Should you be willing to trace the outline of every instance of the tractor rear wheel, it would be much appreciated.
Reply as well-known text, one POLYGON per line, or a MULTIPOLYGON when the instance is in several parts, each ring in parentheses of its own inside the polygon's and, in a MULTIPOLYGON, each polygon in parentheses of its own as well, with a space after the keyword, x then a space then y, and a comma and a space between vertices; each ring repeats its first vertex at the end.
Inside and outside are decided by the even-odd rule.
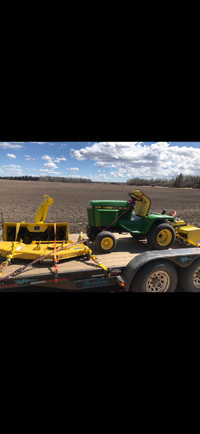
POLYGON ((95 245, 98 250, 103 253, 108 253, 112 251, 115 247, 117 243, 117 241, 115 237, 111 232, 107 231, 101 231, 97 236, 95 240, 95 245))
POLYGON ((170 224, 166 223, 158 223, 160 224, 153 225, 148 234, 147 235, 147 240, 153 249, 158 250, 166 249, 172 246, 174 243, 176 239, 176 234, 174 229, 170 224))

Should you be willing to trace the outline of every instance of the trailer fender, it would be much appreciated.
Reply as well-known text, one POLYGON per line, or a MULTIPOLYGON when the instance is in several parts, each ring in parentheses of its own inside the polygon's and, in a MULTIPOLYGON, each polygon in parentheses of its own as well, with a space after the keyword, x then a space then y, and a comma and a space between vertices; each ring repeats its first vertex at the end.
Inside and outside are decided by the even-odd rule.
POLYGON ((160 251, 155 250, 142 253, 133 258, 127 265, 124 270, 121 276, 117 277, 116 281, 118 285, 123 286, 124 290, 127 291, 130 289, 132 281, 137 272, 145 265, 156 260, 161 259, 166 260, 170 262, 179 267, 185 268, 189 266, 196 259, 200 256, 200 248, 184 248, 182 249, 168 249, 160 251))

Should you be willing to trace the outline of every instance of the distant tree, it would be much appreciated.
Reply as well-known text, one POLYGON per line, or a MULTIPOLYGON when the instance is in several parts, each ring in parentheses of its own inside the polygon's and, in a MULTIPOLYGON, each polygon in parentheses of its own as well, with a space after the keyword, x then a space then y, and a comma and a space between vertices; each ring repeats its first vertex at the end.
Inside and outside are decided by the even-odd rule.
POLYGON ((174 187, 179 188, 183 186, 183 183, 184 177, 182 173, 180 173, 176 178, 174 183, 174 187))

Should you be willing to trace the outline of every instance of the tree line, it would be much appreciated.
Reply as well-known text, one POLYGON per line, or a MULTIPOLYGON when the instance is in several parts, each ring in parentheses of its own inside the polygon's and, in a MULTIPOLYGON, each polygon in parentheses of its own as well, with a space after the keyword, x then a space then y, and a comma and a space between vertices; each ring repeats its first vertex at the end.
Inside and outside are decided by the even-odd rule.
MULTIPOLYGON (((146 179, 137 177, 127 180, 126 185, 144 186, 155 186, 183 188, 200 188, 200 176, 184 175, 181 172, 177 177, 168 180, 164 178, 156 178, 146 179)), ((41 176, 39 177, 35 176, 31 176, 25 175, 27 176, 8 176, 0 177, 0 179, 12 180, 37 181, 54 182, 77 183, 92 183, 93 181, 87 178, 77 178, 63 177, 41 176)), ((120 185, 125 183, 117 182, 111 182, 111 184, 116 184, 120 185)), ((97 183, 106 183, 100 181, 97 183)))
POLYGON ((159 178, 143 179, 136 177, 128 180, 127 183, 128 185, 149 186, 161 186, 165 187, 186 188, 200 188, 200 176, 184 175, 181 173, 175 178, 173 178, 169 180, 163 178, 159 178))
POLYGON ((79 183, 85 183, 92 182, 90 179, 84 178, 57 177, 46 176, 42 177, 32 176, 8 176, 2 177, 1 175, 0 179, 13 180, 32 181, 39 181, 54 182, 79 183))

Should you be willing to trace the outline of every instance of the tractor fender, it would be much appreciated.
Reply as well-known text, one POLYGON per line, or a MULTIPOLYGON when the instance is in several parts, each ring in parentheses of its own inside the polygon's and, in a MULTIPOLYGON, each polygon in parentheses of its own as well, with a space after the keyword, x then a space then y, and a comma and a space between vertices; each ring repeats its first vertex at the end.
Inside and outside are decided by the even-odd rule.
POLYGON ((123 284, 124 289, 127 291, 130 289, 132 281, 136 274, 140 269, 142 273, 142 267, 148 263, 152 262, 159 259, 167 260, 172 263, 176 266, 184 268, 188 267, 197 257, 200 257, 200 248, 185 248, 181 249, 168 249, 160 251, 155 250, 146 252, 139 254, 130 261, 125 268, 122 274, 118 276, 116 280, 119 285, 123 284))
POLYGON ((155 217, 151 219, 149 219, 148 226, 147 234, 152 228, 153 230, 153 227, 156 227, 160 225, 161 224, 166 223, 171 224, 175 221, 173 220, 169 219, 164 216, 164 218, 161 218, 160 215, 157 217, 153 216, 155 217))

